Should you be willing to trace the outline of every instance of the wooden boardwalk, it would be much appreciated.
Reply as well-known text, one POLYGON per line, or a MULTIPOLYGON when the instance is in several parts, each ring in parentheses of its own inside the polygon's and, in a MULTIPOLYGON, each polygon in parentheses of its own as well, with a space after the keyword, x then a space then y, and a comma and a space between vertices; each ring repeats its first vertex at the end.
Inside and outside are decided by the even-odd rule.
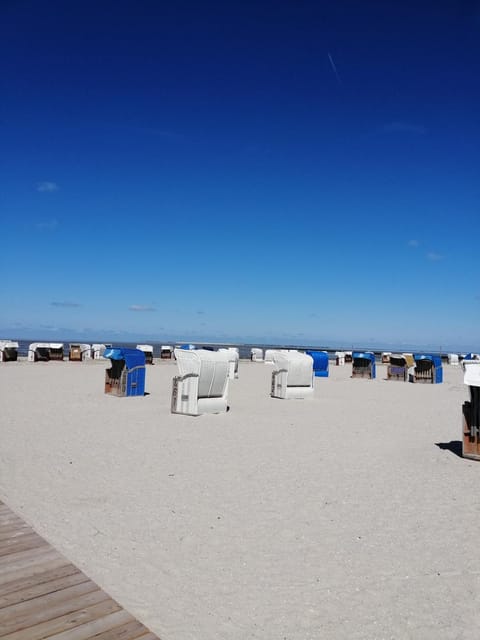
POLYGON ((85 640, 91 638, 98 640, 160 640, 112 599, 84 574, 59 553, 4 504, 0 500, 0 639, 5 640, 40 640, 48 637, 57 640, 85 640))

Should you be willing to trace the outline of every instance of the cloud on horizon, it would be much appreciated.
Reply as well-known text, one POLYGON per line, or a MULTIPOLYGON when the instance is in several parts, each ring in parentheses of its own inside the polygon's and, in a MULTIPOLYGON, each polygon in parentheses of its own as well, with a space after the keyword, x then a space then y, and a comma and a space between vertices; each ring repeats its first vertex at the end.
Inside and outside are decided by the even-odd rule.
POLYGON ((49 193, 54 192, 59 190, 59 187, 57 183, 49 181, 41 181, 43 182, 38 182, 36 186, 37 191, 42 192, 51 192, 49 193))
POLYGON ((128 306, 130 311, 141 312, 153 312, 157 310, 153 307, 148 305, 139 305, 136 304, 128 306))
POLYGON ((50 302, 50 306, 69 308, 76 308, 81 306, 83 306, 79 303, 68 301, 54 301, 50 302))

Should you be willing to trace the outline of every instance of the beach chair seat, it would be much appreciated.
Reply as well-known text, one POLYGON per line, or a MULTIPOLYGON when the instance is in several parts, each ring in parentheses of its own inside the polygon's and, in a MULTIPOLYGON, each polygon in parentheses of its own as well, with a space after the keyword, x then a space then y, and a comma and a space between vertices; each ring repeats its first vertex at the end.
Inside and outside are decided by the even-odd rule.
POLYGON ((389 363, 387 367, 387 379, 389 380, 408 381, 409 374, 409 370, 414 364, 413 356, 409 356, 398 354, 391 354, 389 358, 389 363))
POLYGON ((230 354, 225 351, 211 351, 202 349, 194 350, 175 349, 174 353, 178 366, 180 375, 173 378, 171 405, 171 412, 188 415, 196 416, 206 413, 219 413, 227 411, 228 386, 230 366, 230 354))
POLYGON ((272 351, 272 358, 274 367, 271 380, 271 397, 283 399, 303 399, 313 394, 313 358, 306 354, 293 350, 291 351, 272 351))

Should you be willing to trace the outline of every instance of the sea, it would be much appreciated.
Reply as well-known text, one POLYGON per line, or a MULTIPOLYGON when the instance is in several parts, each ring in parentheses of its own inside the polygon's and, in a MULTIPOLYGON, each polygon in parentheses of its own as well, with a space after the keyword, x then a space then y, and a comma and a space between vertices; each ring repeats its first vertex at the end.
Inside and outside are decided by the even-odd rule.
MULTIPOLYGON (((194 342, 194 347, 200 348, 216 349, 226 347, 238 347, 240 359, 249 360, 251 356, 251 349, 255 347, 263 349, 291 349, 306 350, 327 351, 330 360, 335 360, 335 351, 369 351, 375 354, 376 360, 380 361, 383 351, 398 352, 398 349, 387 348, 375 349, 371 347, 356 347, 341 345, 333 347, 307 344, 303 345, 286 343, 278 344, 254 343, 256 344, 236 343, 194 342)), ((17 341, 19 345, 18 353, 19 357, 27 357, 30 343, 39 342, 55 342, 64 344, 64 357, 68 359, 70 344, 79 344, 79 340, 49 339, 18 339, 11 337, 9 339, 17 341)), ((136 348, 137 344, 149 344, 153 346, 153 358, 159 358, 162 344, 170 344, 167 342, 134 342, 119 341, 108 343, 115 347, 136 348)), ((444 361, 448 359, 447 353, 438 351, 413 349, 403 347, 400 352, 428 353, 441 356, 444 361)), ((107 344, 101 340, 89 340, 85 339, 81 341, 87 344, 107 344)), ((186 343, 169 343, 173 346, 179 346, 186 343)))

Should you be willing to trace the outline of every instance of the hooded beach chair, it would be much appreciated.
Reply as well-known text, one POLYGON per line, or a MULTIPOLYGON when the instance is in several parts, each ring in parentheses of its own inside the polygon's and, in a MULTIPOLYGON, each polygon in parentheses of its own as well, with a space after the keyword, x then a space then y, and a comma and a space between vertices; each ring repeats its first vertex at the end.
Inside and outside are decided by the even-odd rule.
POLYGON ((390 362, 390 358, 392 354, 391 352, 382 352, 381 356, 381 360, 382 364, 387 364, 390 362))
POLYGON ((305 352, 312 357, 313 361, 313 369, 315 377, 328 377, 329 373, 329 363, 328 352, 324 351, 319 351, 309 350, 305 352))
POLYGON ((30 343, 28 351, 27 360, 31 362, 46 362, 52 360, 63 361, 63 350, 64 346, 63 343, 30 343))
POLYGON ((272 355, 274 368, 271 381, 271 397, 283 399, 303 399, 313 394, 313 359, 310 355, 294 350, 289 351, 273 351, 272 355))
POLYGON ((0 340, 0 362, 14 361, 18 361, 18 352, 19 346, 18 342, 14 341, 6 340, 0 340))
POLYGON ((374 379, 376 375, 375 355, 371 352, 352 352, 352 378, 365 378, 374 379))
POLYGON ((421 383, 441 383, 443 379, 443 371, 441 358, 442 357, 430 354, 414 354, 415 364, 414 381, 421 383))
POLYGON ((136 346, 137 349, 143 351, 145 355, 145 363, 148 364, 153 364, 153 347, 154 346, 150 345, 141 344, 136 346))
POLYGON ((227 411, 227 402, 230 365, 230 354, 225 351, 211 351, 202 349, 194 350, 175 349, 174 353, 178 366, 180 375, 173 378, 171 406, 171 412, 176 413, 197 416, 206 413, 219 413, 227 411))
POLYGON ((256 362, 263 362, 264 358, 263 355, 263 349, 255 347, 251 349, 251 361, 256 362))
POLYGON ((226 353, 228 355, 229 367, 229 379, 233 380, 238 378, 239 358, 239 350, 235 347, 228 348, 221 348, 217 351, 226 353))
POLYGON ((392 354, 391 353, 387 370, 387 380, 395 380, 408 381, 409 377, 409 370, 416 365, 413 356, 414 355, 402 354, 392 354))
POLYGON ((463 403, 462 411, 463 417, 463 433, 462 444, 464 457, 476 460, 480 460, 480 360, 464 360, 462 364, 464 372, 464 382, 469 388, 470 400, 463 403))
POLYGON ((457 366, 459 365, 459 358, 458 354, 450 353, 448 355, 448 362, 450 365, 457 366))
POLYGON ((82 343, 70 343, 69 346, 69 361, 82 361, 91 359, 91 345, 82 343))
POLYGON ((111 367, 105 371, 105 393, 121 397, 132 396, 145 396, 145 355, 143 351, 137 349, 125 348, 110 348, 105 350, 103 357, 111 360, 111 367))
POLYGON ((169 345, 161 345, 160 352, 160 358, 163 360, 170 359, 168 360, 172 359, 173 349, 173 347, 169 345))
POLYGON ((345 352, 341 351, 337 351, 335 352, 336 364, 338 366, 344 366, 345 364, 345 352))

